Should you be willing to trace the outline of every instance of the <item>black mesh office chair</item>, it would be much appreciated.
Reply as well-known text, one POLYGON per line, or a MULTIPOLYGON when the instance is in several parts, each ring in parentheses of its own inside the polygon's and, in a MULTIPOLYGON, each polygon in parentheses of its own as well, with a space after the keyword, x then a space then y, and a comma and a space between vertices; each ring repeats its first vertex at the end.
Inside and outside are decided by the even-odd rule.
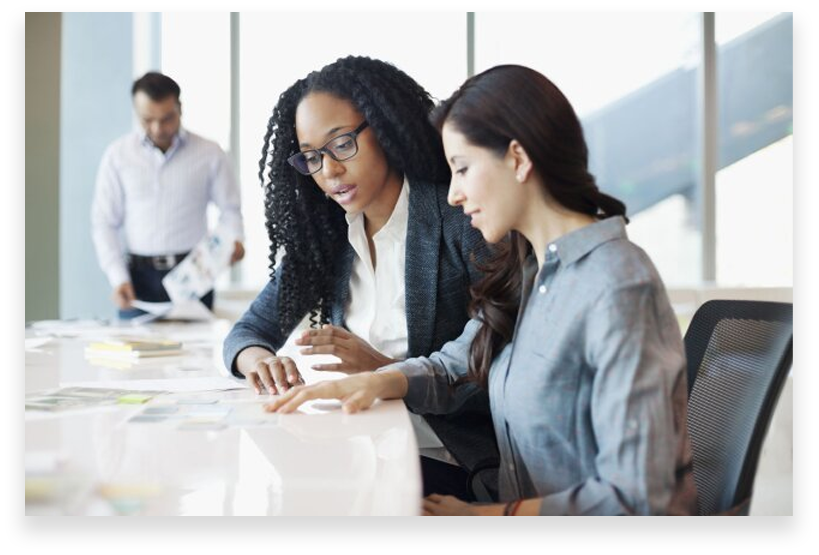
POLYGON ((694 477, 698 490, 699 514, 748 514, 754 479, 763 442, 792 362, 792 304, 749 301, 711 301, 702 305, 695 314, 685 336, 685 345, 688 362, 688 425, 692 443, 694 477))

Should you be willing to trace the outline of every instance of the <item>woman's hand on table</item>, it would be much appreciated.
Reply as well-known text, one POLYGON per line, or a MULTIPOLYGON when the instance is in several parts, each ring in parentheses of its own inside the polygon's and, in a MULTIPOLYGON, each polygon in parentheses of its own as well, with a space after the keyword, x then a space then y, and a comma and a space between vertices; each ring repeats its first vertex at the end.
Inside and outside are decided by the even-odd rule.
POLYGON ((335 371, 350 374, 361 372, 372 371, 397 361, 382 354, 358 336, 341 327, 326 324, 320 329, 313 329, 305 330, 295 341, 296 345, 302 346, 300 353, 304 355, 329 354, 341 359, 340 363, 317 364, 310 367, 316 370, 323 371, 335 371))

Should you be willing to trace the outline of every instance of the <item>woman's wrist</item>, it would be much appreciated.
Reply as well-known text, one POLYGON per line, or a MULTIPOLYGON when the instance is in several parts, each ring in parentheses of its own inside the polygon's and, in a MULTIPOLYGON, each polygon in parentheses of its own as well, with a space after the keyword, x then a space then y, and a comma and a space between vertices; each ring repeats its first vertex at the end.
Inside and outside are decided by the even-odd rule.
POLYGON ((398 359, 394 359, 386 356, 383 356, 381 360, 379 362, 378 367, 372 371, 376 371, 380 369, 380 368, 384 368, 400 361, 398 359))
POLYGON ((408 388, 407 378, 402 373, 395 370, 382 371, 384 372, 377 371, 371 374, 371 378, 375 381, 376 396, 381 399, 397 399, 402 398, 406 395, 408 388))
POLYGON ((252 370, 258 361, 271 356, 275 356, 276 354, 263 347, 257 346, 250 346, 240 351, 237 356, 235 364, 236 368, 242 375, 246 375, 246 372, 252 370))
POLYGON ((522 498, 506 503, 503 507, 502 516, 516 516, 520 507, 523 502, 522 498))
POLYGON ((500 504, 473 504, 472 506, 478 516, 503 516, 504 505, 500 504))

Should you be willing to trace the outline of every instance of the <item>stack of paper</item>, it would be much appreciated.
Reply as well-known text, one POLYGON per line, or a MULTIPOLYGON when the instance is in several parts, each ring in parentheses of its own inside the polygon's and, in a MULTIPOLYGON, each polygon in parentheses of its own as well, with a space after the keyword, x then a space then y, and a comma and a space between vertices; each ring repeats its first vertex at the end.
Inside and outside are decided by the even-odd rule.
POLYGON ((136 359, 150 357, 178 355, 182 353, 182 344, 178 341, 137 337, 122 337, 91 343, 85 350, 86 358, 113 358, 136 359))

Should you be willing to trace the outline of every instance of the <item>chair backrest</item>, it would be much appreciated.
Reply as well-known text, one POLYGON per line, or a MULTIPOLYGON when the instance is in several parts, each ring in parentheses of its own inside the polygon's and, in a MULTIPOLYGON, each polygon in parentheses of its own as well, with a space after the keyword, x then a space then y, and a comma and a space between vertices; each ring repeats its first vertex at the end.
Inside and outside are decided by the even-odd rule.
POLYGON ((695 314, 684 338, 688 363, 688 425, 692 444, 694 477, 698 490, 699 514, 715 514, 725 512, 743 503, 748 507, 762 444, 792 362, 792 304, 750 301, 720 301, 704 303, 695 314))

